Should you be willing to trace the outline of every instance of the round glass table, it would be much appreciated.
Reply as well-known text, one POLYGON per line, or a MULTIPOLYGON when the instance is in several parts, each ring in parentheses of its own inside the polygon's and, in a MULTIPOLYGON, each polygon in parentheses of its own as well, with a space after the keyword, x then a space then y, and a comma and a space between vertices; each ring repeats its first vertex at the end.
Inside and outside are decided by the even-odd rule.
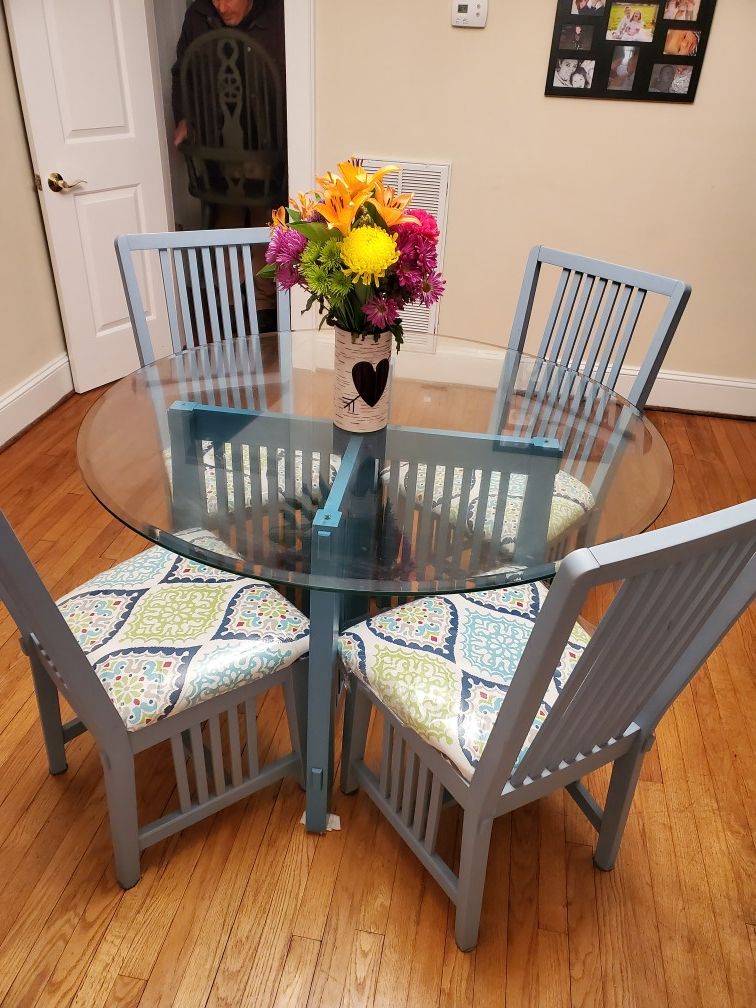
POLYGON ((332 685, 338 627, 366 610, 366 597, 471 591, 553 576, 561 558, 574 549, 631 535, 646 529, 662 511, 672 488, 672 462, 665 442, 649 420, 613 391, 566 367, 482 343, 439 337, 434 354, 404 349, 392 359, 390 423, 386 429, 369 435, 348 433, 332 425, 333 337, 328 332, 302 331, 237 339, 164 358, 113 384, 93 406, 81 426, 78 442, 79 465, 87 485, 106 508, 133 530, 173 551, 216 567, 307 591, 311 623, 307 757, 307 823, 309 829, 325 829, 333 716, 332 685))

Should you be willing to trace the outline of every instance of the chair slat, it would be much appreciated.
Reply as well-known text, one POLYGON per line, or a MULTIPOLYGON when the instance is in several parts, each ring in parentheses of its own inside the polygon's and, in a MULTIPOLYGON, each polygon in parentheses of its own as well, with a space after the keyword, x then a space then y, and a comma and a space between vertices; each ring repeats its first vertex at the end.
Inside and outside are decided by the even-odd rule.
POLYGON ((227 712, 227 717, 232 786, 237 787, 241 786, 243 780, 242 763, 242 757, 240 740, 239 721, 239 707, 235 706, 227 712))
POLYGON ((190 727, 189 732, 191 745, 192 763, 198 799, 200 804, 208 801, 209 795, 204 748, 200 726, 196 724, 190 727))
POLYGON ((244 702, 244 706, 246 737, 246 746, 247 768, 250 777, 255 777, 259 772, 259 762, 257 738, 256 705, 254 698, 244 702))
POLYGON ((180 809, 184 813, 188 812, 192 806, 187 773, 185 753, 181 735, 171 735, 170 741, 180 809))
POLYGON ((215 714, 208 719, 208 724, 210 739, 210 749, 214 791, 217 797, 224 794, 226 789, 224 763, 219 715, 215 714))

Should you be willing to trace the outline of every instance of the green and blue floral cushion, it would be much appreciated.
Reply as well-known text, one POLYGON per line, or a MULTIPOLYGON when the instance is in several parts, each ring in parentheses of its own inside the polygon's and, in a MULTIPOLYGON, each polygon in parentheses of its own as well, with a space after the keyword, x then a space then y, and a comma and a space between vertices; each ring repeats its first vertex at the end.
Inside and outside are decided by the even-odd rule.
MULTIPOLYGON (((340 636, 339 654, 347 671, 359 677, 396 717, 449 759, 467 781, 473 775, 548 591, 544 585, 537 583, 476 593, 421 598, 367 620, 340 636)), ((590 637, 576 624, 518 757, 523 757, 574 668, 590 637)))
MULTIPOLYGON (((556 475, 548 528, 548 540, 553 543, 596 505, 589 487, 563 471, 559 471, 556 475)), ((528 477, 523 474, 512 474, 510 477, 501 532, 502 555, 511 554, 516 541, 528 477)), ((483 529, 483 536, 491 540, 499 494, 500 475, 493 472, 489 485, 483 529)), ((472 533, 477 520, 482 472, 476 471, 470 475, 470 488, 466 516, 467 529, 472 533)), ((449 501, 449 521, 454 524, 459 516, 459 506, 462 494, 462 470, 455 469, 449 501)), ((445 469, 437 466, 434 476, 432 509, 436 513, 440 513, 444 500, 445 469)), ((416 505, 422 506, 425 498, 426 466, 421 464, 418 468, 415 495, 416 505)), ((409 465, 403 462, 400 472, 400 486, 406 495, 410 471, 409 465)))
MULTIPOLYGON (((60 599, 57 604, 129 731, 136 730, 288 666, 309 650, 309 621, 269 584, 218 570, 155 546, 99 575, 60 599)), ((208 550, 234 556, 227 546, 205 531, 182 536, 208 550)))

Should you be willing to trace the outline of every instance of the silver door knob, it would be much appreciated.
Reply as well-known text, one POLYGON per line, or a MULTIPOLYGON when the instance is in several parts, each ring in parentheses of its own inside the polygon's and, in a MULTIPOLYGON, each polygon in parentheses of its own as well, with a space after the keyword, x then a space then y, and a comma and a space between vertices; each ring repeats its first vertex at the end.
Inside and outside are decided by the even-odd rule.
POLYGON ((53 172, 48 175, 47 182, 50 189, 55 193, 71 191, 83 184, 87 184, 85 180, 76 180, 70 183, 65 180, 58 172, 53 172))

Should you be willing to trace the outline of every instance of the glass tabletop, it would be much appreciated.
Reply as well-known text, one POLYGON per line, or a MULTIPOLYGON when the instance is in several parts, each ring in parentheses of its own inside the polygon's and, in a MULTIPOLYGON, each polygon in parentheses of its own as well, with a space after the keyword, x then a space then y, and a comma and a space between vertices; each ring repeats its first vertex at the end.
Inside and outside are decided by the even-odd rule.
POLYGON ((102 504, 129 527, 154 542, 209 565, 283 585, 377 595, 451 592, 522 583, 553 574, 561 558, 574 549, 630 535, 648 528, 664 507, 672 487, 672 463, 667 447, 653 424, 614 392, 567 368, 482 343, 440 336, 434 354, 404 348, 393 356, 389 426, 371 435, 350 434, 332 425, 333 336, 327 332, 303 331, 232 340, 167 357, 113 384, 92 407, 79 430, 78 458, 85 481, 102 504))

